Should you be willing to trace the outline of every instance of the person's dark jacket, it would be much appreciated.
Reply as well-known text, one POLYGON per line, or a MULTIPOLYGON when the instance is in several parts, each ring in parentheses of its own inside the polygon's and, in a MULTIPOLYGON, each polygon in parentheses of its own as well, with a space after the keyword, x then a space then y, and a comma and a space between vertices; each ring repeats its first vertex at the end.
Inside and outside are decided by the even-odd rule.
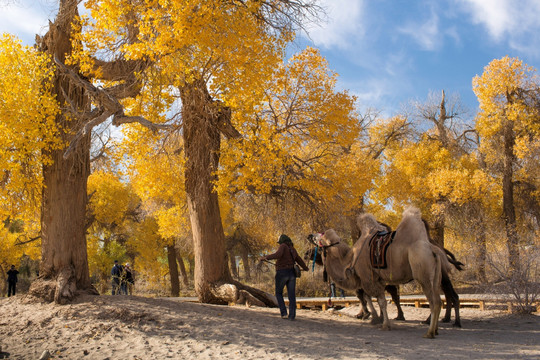
POLYGON ((268 260, 276 259, 276 270, 289 269, 293 269, 295 262, 299 264, 305 271, 309 270, 307 266, 303 260, 298 254, 295 248, 289 243, 282 243, 279 247, 275 253, 266 256, 264 257, 268 260))
POLYGON ((122 270, 120 266, 118 265, 114 265, 111 271, 112 278, 115 283, 120 283, 120 278, 122 274, 122 270))
POLYGON ((128 283, 133 284, 134 284, 134 280, 133 275, 131 269, 127 268, 125 268, 125 278, 128 283))
POLYGON ((9 269, 11 270, 7 271, 8 278, 7 281, 11 283, 15 283, 18 282, 17 274, 19 274, 19 272, 18 271, 14 269, 9 269))

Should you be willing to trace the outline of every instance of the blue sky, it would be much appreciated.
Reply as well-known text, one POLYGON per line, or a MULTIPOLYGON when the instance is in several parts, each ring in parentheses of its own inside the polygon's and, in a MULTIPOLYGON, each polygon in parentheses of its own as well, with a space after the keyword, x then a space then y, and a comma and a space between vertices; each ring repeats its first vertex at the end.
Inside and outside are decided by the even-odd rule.
POLYGON ((506 55, 519 58, 529 65, 539 70, 540 60, 540 0, 325 0, 321 2, 327 9, 328 21, 320 27, 313 27, 310 31, 311 44, 320 49, 329 62, 332 69, 340 74, 340 87, 349 90, 359 98, 360 108, 373 107, 388 115, 395 113, 411 100, 425 101, 430 92, 440 93, 443 89, 449 94, 459 94, 463 104, 474 114, 478 105, 472 89, 472 78, 482 73, 484 68, 492 60, 506 55))
MULTIPOLYGON (((464 106, 474 113, 477 107, 476 98, 472 91, 472 78, 482 73, 484 68, 491 60, 505 56, 517 57, 536 69, 540 69, 540 0, 321 0, 320 4, 327 10, 326 22, 309 28, 309 39, 301 36, 297 42, 298 49, 306 45, 318 47, 327 59, 331 69, 340 74, 338 87, 349 91, 359 98, 359 109, 374 108, 389 116, 399 111, 411 100, 425 101, 430 92, 440 93, 443 89, 449 94, 459 94, 464 106)), ((44 34, 49 19, 54 20, 58 0, 0 0, 0 32, 9 32, 19 36, 26 44, 33 45, 35 33, 44 34)))

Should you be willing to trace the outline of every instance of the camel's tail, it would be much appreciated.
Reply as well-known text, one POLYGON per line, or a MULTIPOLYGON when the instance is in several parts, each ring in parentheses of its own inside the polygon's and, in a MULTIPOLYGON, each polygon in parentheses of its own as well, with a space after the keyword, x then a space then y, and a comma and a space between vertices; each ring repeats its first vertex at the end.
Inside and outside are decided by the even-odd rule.
POLYGON ((422 221, 424 225, 430 243, 443 249, 446 254, 447 259, 457 270, 462 271, 465 264, 457 260, 454 254, 445 248, 443 248, 437 243, 434 240, 430 235, 430 228, 429 224, 426 220, 422 218, 422 221))
POLYGON ((445 248, 443 248, 443 249, 447 256, 448 261, 454 266, 457 270, 462 271, 464 266, 465 266, 462 262, 458 261, 455 257, 454 254, 445 248))
POLYGON ((442 276, 442 260, 436 252, 432 250, 432 253, 435 259, 435 271, 433 272, 433 276, 431 280, 432 284, 433 294, 434 297, 439 297, 439 301, 440 299, 441 284, 442 276))

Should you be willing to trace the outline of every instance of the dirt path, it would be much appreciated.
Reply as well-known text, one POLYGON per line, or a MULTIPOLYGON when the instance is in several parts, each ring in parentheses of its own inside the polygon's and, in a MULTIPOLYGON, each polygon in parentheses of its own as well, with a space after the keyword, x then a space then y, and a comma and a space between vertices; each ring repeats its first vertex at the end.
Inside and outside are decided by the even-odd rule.
MULTIPOLYGON (((428 309, 408 307, 404 309, 407 322, 394 322, 393 331, 385 331, 352 317, 359 309, 352 307, 337 311, 298 310, 296 321, 282 320, 275 309, 216 306, 162 299, 122 296, 87 297, 72 305, 60 306, 49 304, 26 303, 23 297, 0 299, 0 358, 17 359, 38 359, 46 349, 56 359, 321 359, 540 359, 540 315, 522 316, 508 315, 499 311, 471 309, 461 309, 463 329, 452 328, 451 324, 441 324, 438 337, 433 340, 421 338, 428 327, 420 322, 428 316, 428 309)), ((394 307, 389 305, 391 316, 395 316, 394 307)))

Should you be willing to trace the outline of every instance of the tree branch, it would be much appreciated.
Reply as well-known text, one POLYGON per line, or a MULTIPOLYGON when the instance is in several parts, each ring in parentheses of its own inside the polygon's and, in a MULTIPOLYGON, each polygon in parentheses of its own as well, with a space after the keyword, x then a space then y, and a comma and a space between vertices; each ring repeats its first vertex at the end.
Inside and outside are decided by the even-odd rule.
MULTIPOLYGON (((86 119, 82 119, 85 124, 74 136, 68 148, 64 154, 64 158, 69 157, 76 147, 81 139, 86 135, 96 126, 102 123, 111 116, 113 117, 112 124, 116 126, 126 123, 132 123, 136 122, 153 131, 161 130, 171 128, 171 125, 159 124, 155 124, 141 116, 125 116, 123 107, 115 96, 106 89, 96 87, 89 81, 81 77, 72 70, 67 67, 56 57, 54 59, 60 71, 72 81, 77 86, 83 88, 94 101, 99 104, 99 108, 93 110, 86 119)), ((123 95, 129 95, 124 87, 122 91, 124 91, 123 95)), ((121 91, 119 87, 115 87, 115 92, 121 91)))

